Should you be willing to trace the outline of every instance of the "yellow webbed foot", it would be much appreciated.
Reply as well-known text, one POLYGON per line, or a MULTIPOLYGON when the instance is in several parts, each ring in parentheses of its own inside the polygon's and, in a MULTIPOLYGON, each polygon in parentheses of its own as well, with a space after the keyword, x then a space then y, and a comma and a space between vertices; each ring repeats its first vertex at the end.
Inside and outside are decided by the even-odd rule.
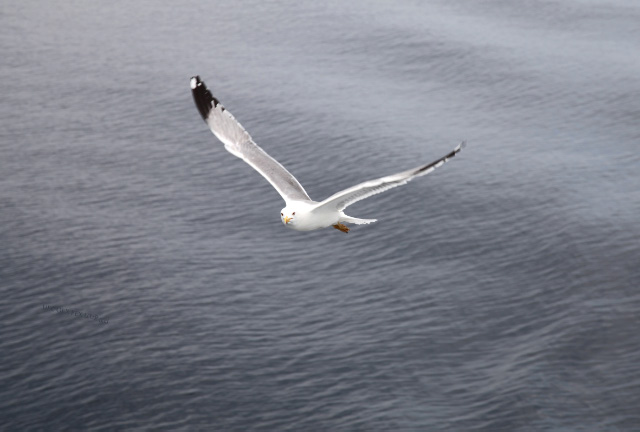
POLYGON ((346 225, 339 223, 335 225, 332 225, 334 228, 339 230, 345 233, 347 233, 349 232, 349 228, 346 225))

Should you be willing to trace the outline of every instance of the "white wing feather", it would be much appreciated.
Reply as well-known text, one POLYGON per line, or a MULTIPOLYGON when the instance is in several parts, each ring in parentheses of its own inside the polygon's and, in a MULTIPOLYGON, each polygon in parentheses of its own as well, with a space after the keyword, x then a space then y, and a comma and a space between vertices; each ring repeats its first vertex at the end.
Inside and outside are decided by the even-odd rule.
POLYGON ((191 78, 191 88, 195 103, 201 115, 215 136, 224 143, 225 148, 234 155, 243 160, 251 166, 270 182, 287 203, 294 200, 301 201, 310 200, 309 196, 296 178, 283 167, 280 163, 270 156, 253 141, 251 137, 230 112, 223 107, 217 99, 213 96, 199 77, 199 75, 191 78))
POLYGON ((348 206, 356 202, 398 186, 403 185, 414 178, 428 174, 452 158, 465 147, 465 142, 461 142, 455 149, 445 156, 437 160, 426 165, 392 175, 364 182, 339 192, 322 201, 315 209, 322 211, 328 208, 334 210, 342 211, 348 206))

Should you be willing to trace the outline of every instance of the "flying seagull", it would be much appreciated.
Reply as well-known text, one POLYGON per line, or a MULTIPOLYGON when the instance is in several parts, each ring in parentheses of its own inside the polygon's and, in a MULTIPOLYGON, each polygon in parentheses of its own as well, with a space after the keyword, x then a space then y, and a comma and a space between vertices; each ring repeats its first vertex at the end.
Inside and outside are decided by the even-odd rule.
POLYGON ((404 184, 416 177, 428 174, 456 155, 465 145, 464 141, 447 155, 431 163, 392 175, 364 182, 341 191, 320 202, 313 201, 295 177, 254 142, 252 138, 230 112, 224 108, 210 92, 199 76, 191 77, 190 85, 195 103, 202 117, 213 133, 224 145, 229 152, 246 162, 268 180, 285 201, 286 205, 281 211, 281 220, 285 226, 298 231, 309 231, 331 226, 347 234, 349 228, 342 223, 367 224, 377 221, 374 219, 363 219, 351 217, 344 214, 343 210, 351 204, 387 190, 404 184))

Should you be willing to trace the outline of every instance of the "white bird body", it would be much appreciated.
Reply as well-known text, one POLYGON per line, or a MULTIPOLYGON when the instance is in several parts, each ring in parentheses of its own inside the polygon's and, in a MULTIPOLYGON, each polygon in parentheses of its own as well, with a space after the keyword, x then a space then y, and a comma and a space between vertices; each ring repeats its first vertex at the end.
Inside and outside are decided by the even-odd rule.
POLYGON ((376 220, 370 220, 351 218, 340 211, 334 210, 327 206, 322 206, 321 202, 311 201, 292 201, 281 211, 281 219, 290 218, 284 223, 287 227, 297 231, 310 231, 340 224, 341 222, 364 223, 369 223, 376 220))
POLYGON ((286 217, 291 218, 284 224, 290 228, 299 231, 309 231, 323 228, 338 224, 340 221, 340 216, 337 212, 333 212, 328 209, 318 207, 320 203, 313 201, 291 201, 282 211, 282 218, 286 217))
POLYGON ((298 231, 309 231, 332 226, 346 233, 350 230, 341 222, 360 224, 367 224, 377 221, 374 219, 360 219, 345 215, 343 211, 347 206, 376 194, 406 183, 416 177, 428 174, 456 155, 464 146, 464 141, 447 155, 433 162, 399 173, 365 182, 343 190, 320 202, 312 200, 294 176, 256 144, 251 137, 235 118, 211 94, 199 77, 191 77, 190 83, 195 103, 201 115, 216 137, 222 141, 229 152, 245 161, 269 181, 287 203, 281 214, 281 219, 285 226, 298 231))

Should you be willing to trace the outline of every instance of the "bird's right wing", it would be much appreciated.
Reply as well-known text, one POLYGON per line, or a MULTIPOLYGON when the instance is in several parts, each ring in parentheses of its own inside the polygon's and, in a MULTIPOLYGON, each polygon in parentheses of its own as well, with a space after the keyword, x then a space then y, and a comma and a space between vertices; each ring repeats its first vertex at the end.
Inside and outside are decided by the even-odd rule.
POLYGON ((316 209, 325 209, 329 207, 333 210, 342 211, 348 206, 356 202, 387 190, 404 184, 416 177, 428 174, 443 164, 462 150, 465 146, 465 142, 461 142, 455 149, 445 156, 435 161, 428 164, 392 175, 364 182, 339 192, 326 199, 319 204, 316 209))
POLYGON ((220 103, 210 92, 201 80, 199 76, 191 77, 190 85, 195 103, 203 119, 209 126, 214 135, 221 141, 229 152, 245 161, 270 182, 287 203, 294 200, 311 200, 306 192, 294 176, 285 169, 280 163, 270 156, 253 141, 251 137, 230 112, 223 107, 220 103))

